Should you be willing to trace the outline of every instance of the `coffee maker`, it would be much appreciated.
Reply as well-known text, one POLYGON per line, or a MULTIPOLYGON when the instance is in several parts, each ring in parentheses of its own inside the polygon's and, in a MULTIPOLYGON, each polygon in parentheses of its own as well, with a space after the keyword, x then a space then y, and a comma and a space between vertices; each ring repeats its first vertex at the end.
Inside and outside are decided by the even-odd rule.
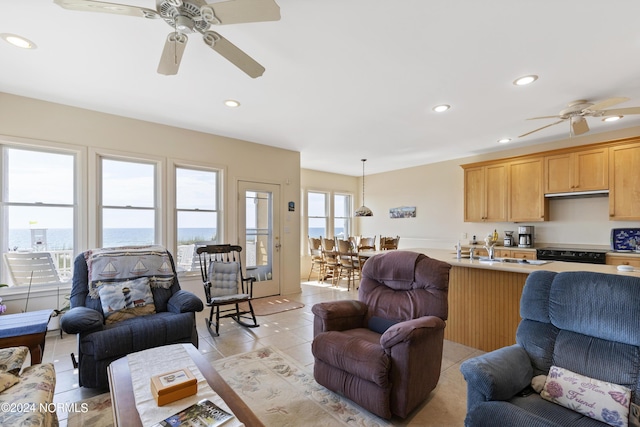
POLYGON ((518 226, 518 247, 529 248, 533 247, 534 243, 534 226, 518 226))

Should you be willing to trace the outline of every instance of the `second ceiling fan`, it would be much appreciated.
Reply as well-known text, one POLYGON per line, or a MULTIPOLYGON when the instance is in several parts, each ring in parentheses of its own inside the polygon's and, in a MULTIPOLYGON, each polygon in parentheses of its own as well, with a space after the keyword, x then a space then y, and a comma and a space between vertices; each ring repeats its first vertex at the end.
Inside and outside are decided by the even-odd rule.
POLYGON ((630 98, 622 97, 614 97, 596 103, 592 103, 586 100, 579 100, 569 103, 567 108, 562 110, 558 115, 550 116, 535 117, 527 120, 548 119, 556 118, 560 120, 521 135, 518 137, 523 137, 546 128, 550 127, 568 120, 570 121, 570 132, 572 136, 580 135, 590 131, 585 117, 612 117, 616 116, 620 117, 625 115, 640 114, 640 107, 635 107, 612 109, 606 109, 614 105, 628 101, 630 98))
POLYGON ((274 0, 230 0, 209 4, 204 0, 156 0, 156 10, 141 7, 89 0, 54 0, 55 3, 66 9, 81 11, 99 12, 140 17, 151 19, 162 19, 174 29, 167 37, 158 68, 158 73, 166 75, 176 75, 188 40, 187 34, 198 32, 202 34, 205 44, 232 63, 252 78, 260 77, 266 71, 263 66, 218 33, 210 30, 211 26, 254 22, 275 21, 280 20, 280 9, 274 0))

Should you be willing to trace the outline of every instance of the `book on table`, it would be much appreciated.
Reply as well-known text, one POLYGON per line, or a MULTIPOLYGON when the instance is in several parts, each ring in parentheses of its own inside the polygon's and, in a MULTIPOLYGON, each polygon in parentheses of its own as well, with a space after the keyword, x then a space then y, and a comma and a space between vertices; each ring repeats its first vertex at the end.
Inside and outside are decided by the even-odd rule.
POLYGON ((153 427, 169 427, 186 426, 209 427, 215 427, 220 425, 233 418, 234 415, 224 410, 214 403, 207 399, 203 399, 197 403, 177 413, 154 425, 153 427))

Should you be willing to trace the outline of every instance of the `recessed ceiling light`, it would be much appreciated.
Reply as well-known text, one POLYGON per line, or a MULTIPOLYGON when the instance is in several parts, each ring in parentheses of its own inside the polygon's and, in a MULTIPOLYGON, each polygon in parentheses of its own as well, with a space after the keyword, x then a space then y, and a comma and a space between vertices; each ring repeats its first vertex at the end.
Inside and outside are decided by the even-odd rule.
POLYGON ((37 46, 31 41, 23 37, 14 34, 8 33, 0 33, 0 38, 4 39, 7 42, 17 47, 25 49, 35 49, 37 46))
POLYGON ((224 104, 228 107, 232 108, 236 108, 240 106, 241 105, 239 101, 231 99, 229 99, 224 101, 224 104))
POLYGON ((442 112, 446 111, 452 107, 450 105, 442 104, 443 105, 438 105, 434 107, 433 106, 433 111, 438 112, 442 112))
POLYGON ((538 79, 538 75, 526 75, 528 76, 524 76, 517 78, 519 79, 514 80, 513 84, 516 85, 520 86, 527 85, 531 83, 532 83, 538 79))
POLYGON ((507 143, 511 141, 511 138, 503 138, 498 140, 498 143, 505 144, 503 143, 507 143))
POLYGON ((613 122, 618 120, 622 118, 624 116, 609 116, 611 117, 606 117, 602 119, 602 121, 607 122, 613 122))

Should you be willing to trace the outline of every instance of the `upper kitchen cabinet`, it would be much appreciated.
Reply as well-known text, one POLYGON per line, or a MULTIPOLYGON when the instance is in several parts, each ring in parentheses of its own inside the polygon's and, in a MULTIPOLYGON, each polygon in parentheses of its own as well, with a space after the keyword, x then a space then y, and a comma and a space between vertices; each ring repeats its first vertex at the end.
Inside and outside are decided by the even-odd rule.
POLYGON ((610 183, 609 202, 609 214, 611 220, 640 220, 640 143, 635 143, 613 146, 609 148, 609 179, 610 183))
POLYGON ((584 192, 600 191, 609 189, 609 162, 608 155, 610 150, 606 147, 576 151, 553 155, 544 157, 545 163, 545 194, 573 193, 584 192))
POLYGON ((533 222, 546 220, 547 204, 544 194, 544 159, 541 155, 540 157, 529 157, 513 161, 508 164, 508 185, 507 189, 508 211, 508 221, 513 222, 533 222))
POLYGON ((492 164, 485 166, 472 167, 464 170, 464 222, 481 222, 485 221, 496 222, 504 222, 507 218, 507 197, 506 193, 507 185, 507 164, 492 164))

